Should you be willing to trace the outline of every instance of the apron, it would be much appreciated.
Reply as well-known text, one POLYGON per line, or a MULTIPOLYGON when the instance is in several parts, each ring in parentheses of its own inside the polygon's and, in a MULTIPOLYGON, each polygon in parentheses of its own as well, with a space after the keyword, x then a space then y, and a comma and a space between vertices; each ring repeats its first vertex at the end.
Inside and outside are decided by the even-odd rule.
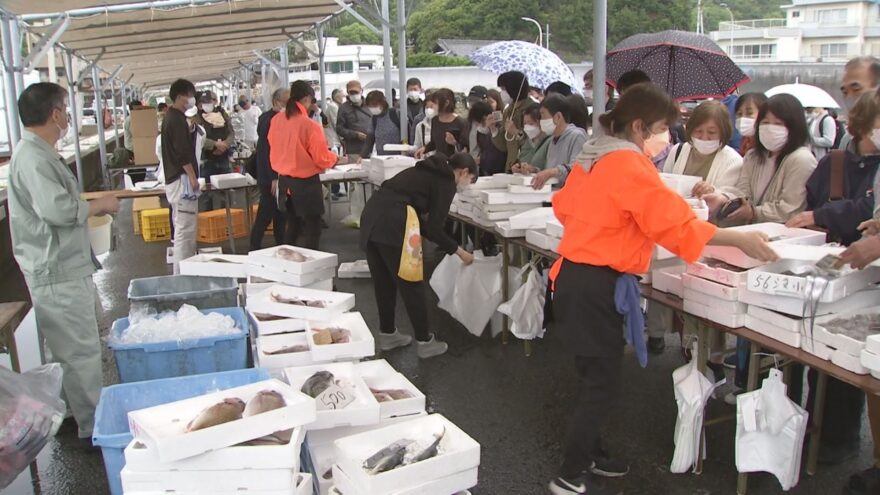
POLYGON ((406 207, 407 215, 403 243, 401 247, 401 254, 398 275, 401 279, 411 282, 420 282, 424 280, 422 240, 420 233, 420 227, 419 218, 416 212, 412 206, 408 205, 406 207))
POLYGON ((324 214, 323 190, 321 184, 319 175, 315 175, 311 177, 303 179, 281 175, 279 177, 278 194, 278 205, 280 210, 299 217, 314 216, 320 216, 324 214), (286 206, 286 202, 289 196, 292 211, 287 211, 286 206))

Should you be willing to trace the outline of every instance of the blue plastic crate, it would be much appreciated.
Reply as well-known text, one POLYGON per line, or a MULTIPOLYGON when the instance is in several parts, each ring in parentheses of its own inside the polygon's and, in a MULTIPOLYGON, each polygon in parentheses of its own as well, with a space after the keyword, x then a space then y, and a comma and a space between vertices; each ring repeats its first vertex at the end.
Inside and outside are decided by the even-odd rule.
POLYGON ((125 465, 124 450, 133 438, 129 431, 128 412, 203 395, 212 392, 242 386, 269 379, 269 372, 263 369, 243 369, 238 370, 108 386, 102 389, 95 415, 95 426, 92 440, 94 445, 101 448, 108 481, 112 495, 123 495, 120 472, 125 465))
MULTIPOLYGON (((239 330, 237 333, 189 340, 134 344, 108 344, 108 348, 114 353, 120 382, 123 383, 242 369, 247 367, 249 320, 242 308, 215 308, 201 311, 204 313, 219 313, 233 317, 239 330)), ((119 335, 129 327, 128 317, 115 321, 111 330, 113 335, 119 335)))

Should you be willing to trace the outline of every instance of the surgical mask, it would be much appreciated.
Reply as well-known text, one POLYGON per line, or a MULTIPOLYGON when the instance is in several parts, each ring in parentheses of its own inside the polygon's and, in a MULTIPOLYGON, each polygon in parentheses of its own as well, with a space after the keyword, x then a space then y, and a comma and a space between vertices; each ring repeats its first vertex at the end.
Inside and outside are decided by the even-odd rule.
POLYGON ((787 144, 789 132, 787 128, 783 125, 769 124, 761 124, 759 127, 759 139, 764 148, 771 152, 778 152, 787 144))
POLYGON ((756 119, 747 117, 741 117, 736 119, 736 127, 738 131, 742 136, 747 137, 753 137, 755 134, 755 127, 756 119))
POLYGON ((198 112, 196 108, 194 107, 189 107, 184 113, 186 117, 191 118, 196 116, 198 112))
POLYGON ((873 129, 871 134, 870 137, 871 142, 873 143, 876 148, 880 149, 880 129, 873 129))
POLYGON ((703 140, 695 138, 692 138, 692 145, 700 154, 705 155, 710 155, 714 153, 720 149, 721 145, 720 140, 703 140))
POLYGON ((854 95, 850 95, 845 97, 844 98, 844 110, 848 113, 856 104, 860 96, 854 95))
POLYGON ((353 94, 348 96, 351 103, 355 105, 360 106, 362 102, 362 95, 360 94, 353 94))
POLYGON ((427 119, 431 119, 436 116, 436 109, 429 107, 425 109, 425 116, 427 119))
POLYGON ((501 95, 502 102, 503 102, 505 106, 510 105, 512 102, 512 98, 506 90, 507 89, 501 89, 500 93, 501 95))
POLYGON ((214 109, 214 105, 211 103, 201 104, 201 109, 206 113, 212 113, 214 109))
POLYGON ((420 101, 422 97, 421 93, 417 91, 412 91, 408 92, 408 99, 414 103, 416 103, 420 101))
POLYGON ((668 130, 657 134, 650 133, 648 130, 648 136, 645 140, 643 147, 643 151, 652 159, 660 155, 670 144, 670 134, 668 130))
POLYGON ((189 97, 185 106, 186 109, 195 108, 196 106, 196 101, 195 97, 189 97))
POLYGON ((584 89, 583 96, 588 99, 592 99, 593 97, 593 90, 592 88, 590 89, 584 89))
POLYGON ((525 134, 531 139, 534 139, 540 135, 542 131, 538 126, 526 124, 523 129, 525 134))
POLYGON ((457 193, 462 193, 468 191, 470 188, 471 184, 469 182, 464 184, 457 183, 456 186, 457 193))
POLYGON ((545 134, 550 135, 554 132, 556 128, 556 124, 554 122, 552 118, 550 119, 542 119, 540 122, 540 130, 545 134))
POLYGON ((488 134, 490 133, 490 129, 488 127, 480 125, 481 126, 476 126, 476 131, 481 134, 488 134))

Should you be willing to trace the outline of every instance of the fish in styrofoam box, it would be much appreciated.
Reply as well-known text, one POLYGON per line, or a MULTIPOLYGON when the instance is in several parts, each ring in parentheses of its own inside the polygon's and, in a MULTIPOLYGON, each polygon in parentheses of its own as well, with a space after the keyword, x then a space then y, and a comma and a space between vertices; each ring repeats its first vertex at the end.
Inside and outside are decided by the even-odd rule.
MULTIPOLYGON (((457 494, 464 492, 471 493, 465 489, 475 487, 478 483, 478 468, 473 468, 468 470, 401 490, 395 490, 392 495, 437 495, 450 493, 457 494)), ((370 495, 367 491, 360 490, 357 486, 339 465, 333 465, 333 478, 335 486, 345 495, 370 495)))
MULTIPOLYGON (((764 232, 770 239, 769 245, 774 249, 778 246, 796 245, 821 246, 826 242, 826 233, 812 230, 797 228, 790 228, 778 223, 759 223, 741 226, 733 227, 730 229, 745 232, 764 232)), ((764 262, 748 257, 740 248, 725 246, 705 246, 702 256, 717 259, 738 267, 749 269, 761 266, 764 262)))
POLYGON ((328 268, 335 269, 338 265, 338 256, 335 254, 286 245, 254 251, 248 252, 248 263, 253 265, 280 270, 300 275, 328 268))
POLYGON ((316 405, 314 400, 296 389, 278 380, 271 379, 210 394, 134 411, 128 412, 129 428, 134 438, 156 452, 161 462, 170 462, 202 454, 214 450, 234 445, 282 431, 312 423, 316 418, 316 405), (246 403, 263 391, 277 391, 286 403, 285 407, 193 431, 187 431, 189 424, 209 408, 228 399, 237 399, 246 403))
POLYGON ((683 288, 683 299, 692 301, 732 315, 743 315, 747 313, 747 305, 741 302, 722 299, 713 296, 706 293, 684 287, 684 278, 687 274, 682 274, 683 288))
POLYGON ((700 317, 731 328, 739 328, 745 326, 746 315, 744 311, 741 313, 732 313, 699 303, 693 300, 689 300, 685 298, 683 304, 683 310, 687 313, 700 317))
POLYGON ((328 321, 353 308, 355 303, 355 294, 315 290, 281 285, 276 285, 263 292, 249 298, 248 303, 248 309, 256 313, 260 313, 299 319, 307 319, 321 321, 328 321))
POLYGON ((426 398, 424 394, 403 375, 395 370, 385 359, 356 363, 355 368, 371 391, 394 390, 401 390, 409 393, 411 397, 387 401, 379 401, 381 418, 386 418, 403 416, 408 417, 425 411, 426 398))
POLYGON ((303 451, 304 456, 308 456, 308 463, 312 476, 314 489, 311 493, 318 495, 324 495, 329 494, 334 483, 332 467, 335 461, 334 455, 334 451, 332 443, 324 444, 316 444, 306 441, 303 451))
POLYGON ((853 373, 860 375, 869 375, 869 370, 862 365, 861 358, 860 356, 854 356, 838 348, 832 355, 831 360, 832 363, 853 373))
POLYGON ((366 260, 356 260, 358 261, 343 263, 339 265, 338 276, 341 279, 371 278, 371 274, 369 266, 366 260))
POLYGON ((871 372, 880 372, 880 355, 876 354, 872 352, 867 349, 863 349, 860 354, 861 365, 865 368, 871 372))
POLYGON ((259 363, 259 367, 273 370, 284 369, 288 367, 312 365, 319 361, 315 359, 309 347, 308 340, 305 332, 259 336, 256 340, 256 352, 255 361, 259 363))
POLYGON ((748 313, 745 317, 745 327, 749 329, 771 338, 791 347, 800 348, 803 342, 803 336, 799 333, 791 332, 786 329, 760 319, 748 313))
POLYGON ((547 220, 546 225, 546 231, 548 235, 561 239, 564 233, 564 228, 560 221, 554 217, 547 220))
MULTIPOLYGON (((880 289, 870 288, 859 292, 835 302, 829 303, 819 303, 811 309, 811 316, 823 316, 832 314, 843 313, 876 306, 876 301, 880 299, 880 289)), ((802 317, 804 313, 804 306, 803 301, 789 297, 755 293, 747 290, 739 293, 740 301, 752 305, 798 317, 802 317)))
POLYGON ((684 289, 682 279, 682 275, 685 269, 683 265, 677 264, 672 265, 659 268, 652 271, 652 285, 654 289, 681 297, 684 289))
POLYGON ((809 327, 809 321, 799 317, 795 317, 756 306, 749 305, 746 313, 756 318, 772 324, 787 331, 795 333, 805 333, 809 327))
POLYGON ((332 373, 335 382, 346 391, 353 394, 355 400, 339 409, 326 409, 321 402, 321 395, 316 399, 317 407, 317 413, 315 421, 306 426, 307 430, 315 430, 333 428, 344 426, 370 425, 378 423, 380 418, 380 406, 361 377, 356 371, 352 362, 340 362, 301 367, 289 367, 284 370, 285 377, 293 388, 300 390, 308 379, 317 373, 325 371, 332 373))
POLYGON ((217 277, 244 278, 248 277, 247 268, 247 255, 202 254, 198 254, 181 261, 179 270, 181 275, 188 275, 217 277))
POLYGON ((847 296, 864 289, 880 281, 880 267, 867 267, 863 270, 844 269, 839 276, 829 279, 827 283, 808 280, 806 276, 815 266, 815 261, 807 261, 783 259, 777 262, 755 268, 749 272, 747 288, 752 292, 793 297, 800 299, 805 299, 814 287, 822 289, 819 301, 828 303, 837 301, 847 296), (801 272, 805 275, 793 275, 801 272))
POLYGON ((250 445, 236 445, 211 451, 204 454, 170 462, 161 462, 155 452, 141 442, 134 440, 124 450, 126 465, 133 471, 142 472, 189 471, 210 472, 224 470, 262 470, 283 469, 297 472, 300 468, 299 455, 305 436, 305 429, 297 426, 294 430, 288 443, 284 444, 250 445))
POLYGON ((327 280, 332 280, 336 273, 336 267, 327 267, 307 273, 299 274, 289 272, 275 268, 253 265, 247 265, 247 272, 249 276, 280 283, 294 287, 305 287, 317 284, 327 280))
POLYGON ((536 189, 531 185, 514 185, 512 184, 508 186, 507 191, 512 194, 522 194, 543 193, 547 193, 551 192, 552 188, 550 184, 546 184, 540 188, 536 189))
POLYGON ((528 210, 513 216, 509 218, 511 228, 518 229, 544 229, 548 221, 556 217, 552 207, 544 207, 535 209, 528 210))
POLYGON ((481 191, 480 200, 484 203, 489 205, 510 204, 524 204, 543 203, 551 201, 553 193, 540 193, 518 194, 511 194, 505 191, 499 192, 489 190, 487 191, 481 191))
POLYGON ((403 422, 410 421, 417 418, 427 416, 427 412, 423 410, 415 414, 394 417, 380 418, 379 422, 375 424, 344 427, 320 430, 311 430, 306 432, 306 439, 304 444, 308 447, 314 446, 329 445, 332 447, 332 443, 338 439, 382 428, 403 422))
POLYGON ((544 232, 540 230, 527 230, 525 238, 527 242, 544 250, 553 251, 557 251, 560 239, 548 235, 544 232))
POLYGON ((505 238, 513 238, 524 237, 527 231, 523 229, 511 229, 509 221, 499 221, 496 225, 495 229, 498 234, 505 238))
POLYGON ((687 265, 687 273, 694 276, 719 283, 720 284, 732 287, 738 287, 743 286, 747 283, 748 275, 748 270, 728 264, 722 261, 706 258, 687 265))
POLYGON ((808 336, 803 336, 801 340, 801 349, 821 359, 830 361, 833 353, 836 350, 822 343, 816 341, 812 338, 808 336))
POLYGON ((710 296, 721 300, 733 302, 738 301, 738 293, 740 289, 736 287, 730 287, 708 280, 684 273, 681 278, 684 288, 710 296))
POLYGON ((120 473, 123 490, 126 494, 157 491, 163 493, 195 492, 202 494, 229 491, 236 493, 262 493, 266 491, 278 491, 284 493, 292 493, 297 487, 298 476, 296 472, 288 469, 268 469, 236 471, 232 470, 214 470, 208 477, 204 471, 163 471, 160 476, 155 472, 136 472, 126 465, 120 473))
POLYGON ((699 176, 693 176, 680 174, 664 173, 660 172, 660 177, 664 184, 682 197, 689 198, 693 196, 692 193, 694 186, 703 179, 699 176))
POLYGON ((816 319, 814 327, 814 335, 817 340, 852 356, 859 356, 862 350, 866 348, 866 342, 869 337, 878 333, 878 327, 875 323, 871 326, 861 320, 876 318, 880 324, 880 310, 876 306, 862 310, 829 315, 816 319), (851 320, 851 325, 846 321, 851 320))
POLYGON ((212 188, 221 189, 244 187, 248 185, 248 180, 245 175, 238 173, 227 173, 225 174, 220 174, 212 175, 210 179, 212 188))
POLYGON ((312 356, 315 361, 327 361, 354 360, 375 355, 375 343, 374 338, 361 313, 357 312, 344 313, 329 321, 309 321, 306 336, 312 356), (347 342, 317 343, 315 336, 323 330, 347 331, 347 342))
POLYGON ((335 461, 356 486, 368 493, 394 493, 476 468, 480 463, 480 444, 442 415, 433 414, 375 430, 339 439, 334 442, 335 461), (363 467, 367 460, 393 443, 404 440, 415 441, 418 448, 425 449, 435 441, 440 434, 437 454, 424 460, 401 466, 376 474, 371 474, 363 467))

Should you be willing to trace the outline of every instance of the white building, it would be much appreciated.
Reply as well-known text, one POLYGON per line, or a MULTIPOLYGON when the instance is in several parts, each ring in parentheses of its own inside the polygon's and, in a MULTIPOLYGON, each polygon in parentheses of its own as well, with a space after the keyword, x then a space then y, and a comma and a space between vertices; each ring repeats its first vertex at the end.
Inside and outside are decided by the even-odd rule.
POLYGON ((880 0, 793 0, 792 4, 781 7, 785 17, 776 19, 738 20, 721 22, 717 31, 711 32, 710 36, 737 61, 760 62, 822 62, 839 63, 860 55, 880 55, 880 0))
MULTIPOLYGON (((328 36, 326 40, 325 55, 325 81, 328 94, 334 89, 344 89, 347 82, 356 79, 360 79, 361 71, 384 69, 383 47, 379 45, 338 45, 338 38, 328 36)), ((298 79, 311 81, 317 86, 319 79, 319 72, 318 61, 314 58, 308 62, 298 67, 292 67, 289 76, 291 82, 298 79)))

